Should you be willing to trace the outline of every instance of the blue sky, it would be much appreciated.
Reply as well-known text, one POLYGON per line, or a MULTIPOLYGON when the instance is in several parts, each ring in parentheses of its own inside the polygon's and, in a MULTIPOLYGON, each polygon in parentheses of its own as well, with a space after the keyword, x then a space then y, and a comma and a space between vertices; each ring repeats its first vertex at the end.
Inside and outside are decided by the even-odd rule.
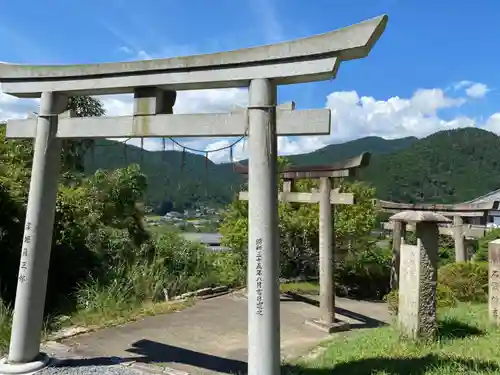
MULTIPOLYGON (((325 145, 372 135, 394 138, 411 135, 424 136, 439 130, 467 126, 477 126, 500 132, 498 55, 496 46, 500 28, 497 18, 500 11, 500 2, 492 0, 475 2, 442 0, 438 1, 394 0, 185 0, 181 1, 165 0, 116 0, 75 2, 56 0, 0 0, 0 61, 37 64, 61 64, 107 62, 214 52, 278 42, 325 32, 383 14, 389 14, 389 22, 385 33, 367 58, 343 63, 335 80, 279 88, 279 102, 294 100, 299 108, 332 108, 332 132, 330 136, 279 139, 280 153, 308 152, 325 145)), ((183 92, 176 107, 177 112, 201 112, 224 111, 235 105, 245 106, 246 91, 234 89, 199 92, 183 92)), ((23 116, 37 103, 15 100, 0 93, 0 119, 23 116)), ((131 113, 130 97, 120 96, 102 98, 110 115, 131 113)), ((228 143, 227 139, 186 140, 188 145, 201 149, 212 149, 228 143)), ((147 149, 155 149, 162 143, 148 139, 144 144, 147 149)), ((213 161, 224 161, 228 153, 211 154, 213 161)), ((243 157, 245 152, 243 143, 234 151, 243 157)))

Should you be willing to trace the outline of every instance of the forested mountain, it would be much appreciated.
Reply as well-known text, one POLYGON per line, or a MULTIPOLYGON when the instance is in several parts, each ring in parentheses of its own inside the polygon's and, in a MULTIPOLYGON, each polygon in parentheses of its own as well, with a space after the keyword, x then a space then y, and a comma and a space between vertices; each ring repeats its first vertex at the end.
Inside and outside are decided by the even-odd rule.
POLYGON ((397 152, 373 157, 369 167, 362 172, 360 177, 372 183, 377 189, 377 197, 402 202, 415 202, 420 201, 453 203, 467 201, 496 189, 500 188, 500 137, 493 133, 475 128, 466 128, 454 130, 438 132, 416 142, 405 149, 397 152))
MULTIPOLYGON (((377 137, 368 137, 341 144, 332 145, 308 154, 289 156, 292 164, 325 164, 355 156, 364 151, 372 152, 371 164, 360 174, 360 178, 376 186, 378 198, 404 202, 424 201, 431 202, 458 202, 471 199, 500 187, 500 138, 493 133, 474 128, 439 132, 420 140, 414 137, 391 140, 387 140, 377 137)), ((222 204, 229 202, 234 196, 242 182, 242 178, 233 172, 232 164, 215 164, 201 156, 177 151, 156 152, 142 151, 139 147, 125 145, 110 141, 99 141, 94 151, 88 153, 86 161, 86 171, 91 172, 98 168, 107 169, 121 167, 134 163, 140 164, 141 168, 148 177, 149 183, 147 200, 151 206, 161 211, 174 205, 178 210, 197 203, 222 204)))
POLYGON ((310 153, 306 154, 289 156, 288 158, 292 164, 301 165, 317 165, 326 164, 337 161, 347 159, 365 152, 369 152, 373 155, 377 155, 390 153, 404 149, 408 147, 419 139, 415 137, 409 137, 392 140, 388 140, 378 137, 371 136, 339 144, 330 145, 310 153))

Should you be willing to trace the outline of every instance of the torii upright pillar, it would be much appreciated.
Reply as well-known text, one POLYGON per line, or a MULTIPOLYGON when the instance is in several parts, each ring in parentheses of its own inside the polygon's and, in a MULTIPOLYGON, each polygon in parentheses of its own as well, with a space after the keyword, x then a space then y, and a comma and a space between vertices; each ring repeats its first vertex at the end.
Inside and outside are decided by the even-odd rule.
POLYGON ((321 177, 320 182, 319 223, 319 268, 320 290, 320 317, 318 321, 312 320, 311 322, 316 325, 331 332, 335 328, 344 328, 348 329, 348 324, 342 325, 335 319, 335 296, 334 269, 335 247, 334 243, 335 239, 334 230, 335 221, 331 203, 330 202, 331 180, 327 177, 321 177))

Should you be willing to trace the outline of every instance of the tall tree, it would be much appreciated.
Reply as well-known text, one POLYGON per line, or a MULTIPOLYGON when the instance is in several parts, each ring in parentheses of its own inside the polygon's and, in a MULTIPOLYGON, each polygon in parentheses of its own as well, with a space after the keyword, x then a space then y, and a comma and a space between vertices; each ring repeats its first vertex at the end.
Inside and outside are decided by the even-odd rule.
MULTIPOLYGON (((83 140, 63 140, 62 165, 62 170, 63 174, 83 173, 85 168, 84 163, 85 154, 94 147, 94 139, 85 139, 83 140)), ((89 96, 81 96, 77 97, 70 97, 67 110, 72 110, 77 117, 99 117, 105 115, 105 110, 101 101, 89 96)))

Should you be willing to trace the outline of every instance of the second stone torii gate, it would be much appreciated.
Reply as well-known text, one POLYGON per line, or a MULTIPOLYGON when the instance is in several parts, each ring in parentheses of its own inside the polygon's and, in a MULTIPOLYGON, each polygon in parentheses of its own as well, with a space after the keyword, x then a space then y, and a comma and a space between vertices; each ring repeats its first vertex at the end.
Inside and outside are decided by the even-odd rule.
MULTIPOLYGON (((307 320, 307 323, 329 333, 349 330, 349 324, 335 319, 334 263, 335 251, 334 238, 334 207, 338 204, 355 204, 355 196, 350 193, 340 193, 338 189, 332 189, 331 179, 335 179, 355 176, 358 169, 365 167, 369 164, 370 153, 363 153, 356 157, 330 165, 320 166, 298 166, 286 168, 280 173, 284 181, 283 186, 283 192, 279 194, 279 201, 293 203, 308 203, 312 204, 319 203, 319 240, 320 318, 307 320), (320 179, 319 193, 315 188, 312 192, 293 192, 293 183, 300 179, 320 179)), ((238 164, 235 169, 238 173, 248 174, 248 168, 238 164)), ((239 194, 239 200, 249 200, 249 193, 242 190, 239 194)))
MULTIPOLYGON (((447 217, 453 217, 453 227, 451 231, 454 238, 455 246, 455 258, 456 262, 462 262, 467 261, 467 257, 465 245, 465 237, 467 229, 464 225, 463 220, 464 217, 468 218, 477 217, 485 219, 488 212, 498 208, 499 202, 495 201, 490 201, 478 203, 438 204, 420 203, 410 204, 379 200, 376 203, 378 209, 384 212, 395 214, 406 211, 431 212, 447 217)), ((399 274, 400 252, 401 244, 405 237, 407 228, 406 223, 400 220, 397 220, 392 224, 387 225, 388 229, 392 229, 393 233, 391 277, 390 283, 391 289, 395 289, 399 284, 399 274)), ((444 228, 439 228, 444 232, 449 232, 444 228)))

